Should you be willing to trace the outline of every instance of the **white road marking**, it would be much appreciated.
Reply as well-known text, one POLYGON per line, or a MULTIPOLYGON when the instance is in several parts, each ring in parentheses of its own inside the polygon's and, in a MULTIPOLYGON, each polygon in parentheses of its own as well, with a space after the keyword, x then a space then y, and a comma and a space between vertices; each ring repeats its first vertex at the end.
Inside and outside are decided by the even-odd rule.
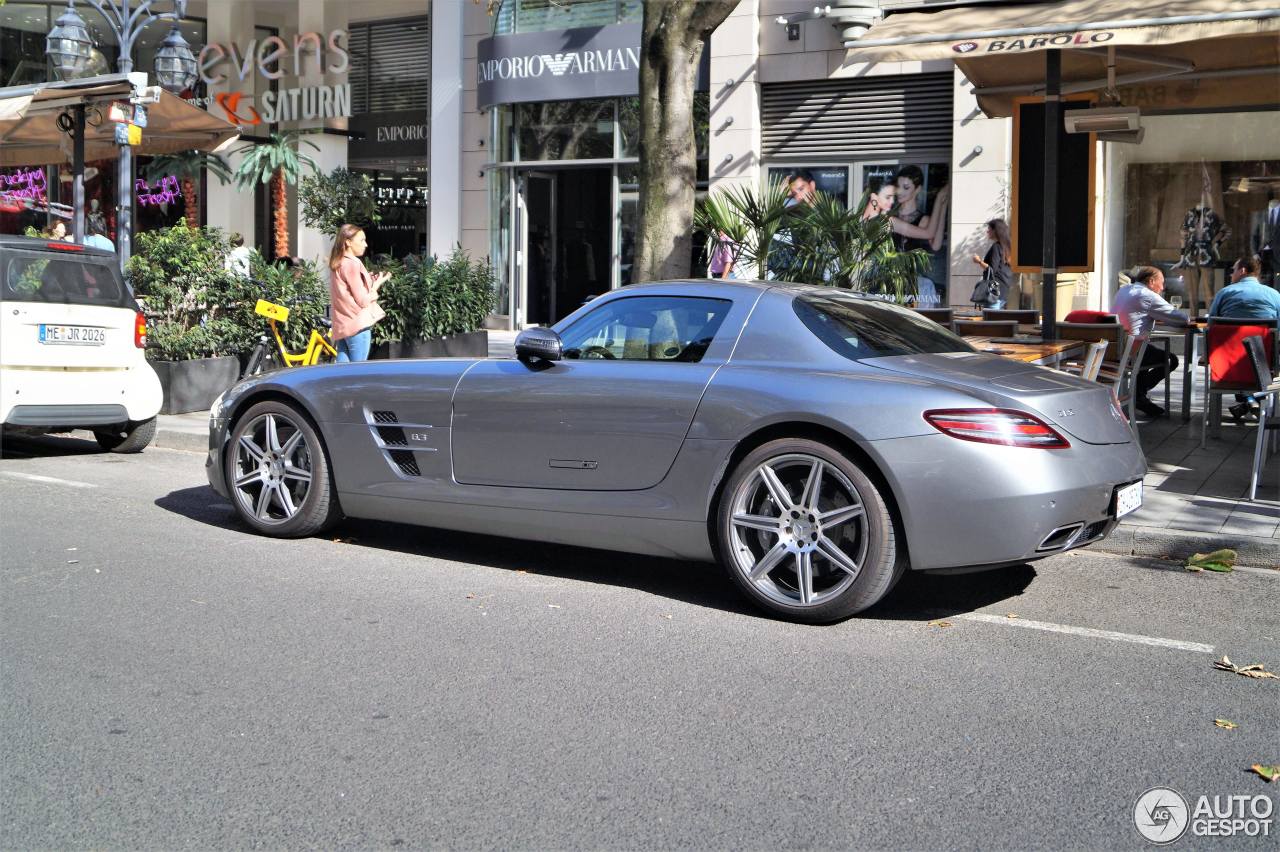
POLYGON ((1015 619, 983 613, 962 613, 952 617, 966 620, 1059 633, 1097 639, 1125 642, 1204 653, 1214 654, 1214 646, 1206 644, 1126 633, 1065 625, 1019 618, 1015 619))
POLYGON ((97 488, 97 484, 69 480, 41 475, 10 471, 0 471, 5 476, 35 482, 50 484, 63 485, 76 488, 97 488))

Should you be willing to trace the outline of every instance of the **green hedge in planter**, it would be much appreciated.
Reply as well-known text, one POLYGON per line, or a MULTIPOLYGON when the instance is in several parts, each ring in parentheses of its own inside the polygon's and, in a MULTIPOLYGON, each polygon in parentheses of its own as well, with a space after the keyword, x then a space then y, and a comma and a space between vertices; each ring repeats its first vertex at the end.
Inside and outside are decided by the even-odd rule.
POLYGON ((134 252, 128 263, 125 275, 136 296, 140 297, 148 320, 148 357, 157 360, 181 360, 235 354, 225 343, 231 330, 226 313, 220 309, 233 283, 231 274, 223 267, 230 247, 224 234, 215 228, 191 228, 181 223, 173 227, 138 233, 134 252))
POLYGON ((140 233, 127 270, 129 282, 148 316, 148 357, 154 360, 175 361, 226 355, 241 355, 252 348, 267 328, 265 319, 254 312, 258 298, 290 307, 290 322, 280 327, 287 346, 297 350, 304 346, 311 330, 325 314, 329 300, 327 284, 313 263, 290 268, 274 264, 254 253, 251 263, 251 275, 247 279, 224 269, 229 246, 223 232, 214 228, 190 228, 182 224, 170 228, 140 233))
POLYGON ((379 302, 388 315, 374 327, 374 342, 429 340, 474 331, 482 327, 496 300, 496 278, 487 261, 473 261, 467 252, 458 247, 448 259, 440 261, 433 257, 420 258, 411 256, 403 261, 391 261, 379 267, 392 275, 380 290, 379 302))

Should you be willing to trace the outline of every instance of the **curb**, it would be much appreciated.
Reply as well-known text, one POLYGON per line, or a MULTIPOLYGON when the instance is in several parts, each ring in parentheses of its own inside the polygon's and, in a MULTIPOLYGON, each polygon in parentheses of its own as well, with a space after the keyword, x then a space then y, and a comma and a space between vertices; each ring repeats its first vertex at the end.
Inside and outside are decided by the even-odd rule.
POLYGON ((169 430, 159 427, 155 437, 150 446, 155 447, 203 454, 208 451, 209 443, 208 434, 204 434, 175 430, 169 430))
POLYGON ((1135 556, 1183 562, 1195 553, 1206 553, 1225 548, 1237 551, 1237 565, 1280 570, 1280 540, 1246 535, 1208 533, 1163 529, 1131 525, 1120 525, 1108 538, 1090 545, 1089 549, 1122 555, 1135 556))

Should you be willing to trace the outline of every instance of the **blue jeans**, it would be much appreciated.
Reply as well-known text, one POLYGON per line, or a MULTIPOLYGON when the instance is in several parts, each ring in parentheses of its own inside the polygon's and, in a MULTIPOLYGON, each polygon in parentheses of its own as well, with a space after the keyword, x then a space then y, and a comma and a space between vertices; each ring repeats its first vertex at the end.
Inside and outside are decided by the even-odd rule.
POLYGON ((335 347, 337 351, 337 362, 363 361, 368 359, 371 346, 371 329, 367 328, 350 337, 342 339, 336 342, 335 347))

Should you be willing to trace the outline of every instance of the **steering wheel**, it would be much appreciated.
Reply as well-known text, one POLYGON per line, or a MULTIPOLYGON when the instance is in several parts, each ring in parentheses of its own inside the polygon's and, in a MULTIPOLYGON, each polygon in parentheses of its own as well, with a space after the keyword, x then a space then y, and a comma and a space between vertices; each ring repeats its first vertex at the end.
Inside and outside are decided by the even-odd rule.
POLYGON ((616 360, 616 356, 604 346, 594 345, 586 347, 582 352, 581 358, 585 359, 590 358, 594 358, 612 360, 616 360))

